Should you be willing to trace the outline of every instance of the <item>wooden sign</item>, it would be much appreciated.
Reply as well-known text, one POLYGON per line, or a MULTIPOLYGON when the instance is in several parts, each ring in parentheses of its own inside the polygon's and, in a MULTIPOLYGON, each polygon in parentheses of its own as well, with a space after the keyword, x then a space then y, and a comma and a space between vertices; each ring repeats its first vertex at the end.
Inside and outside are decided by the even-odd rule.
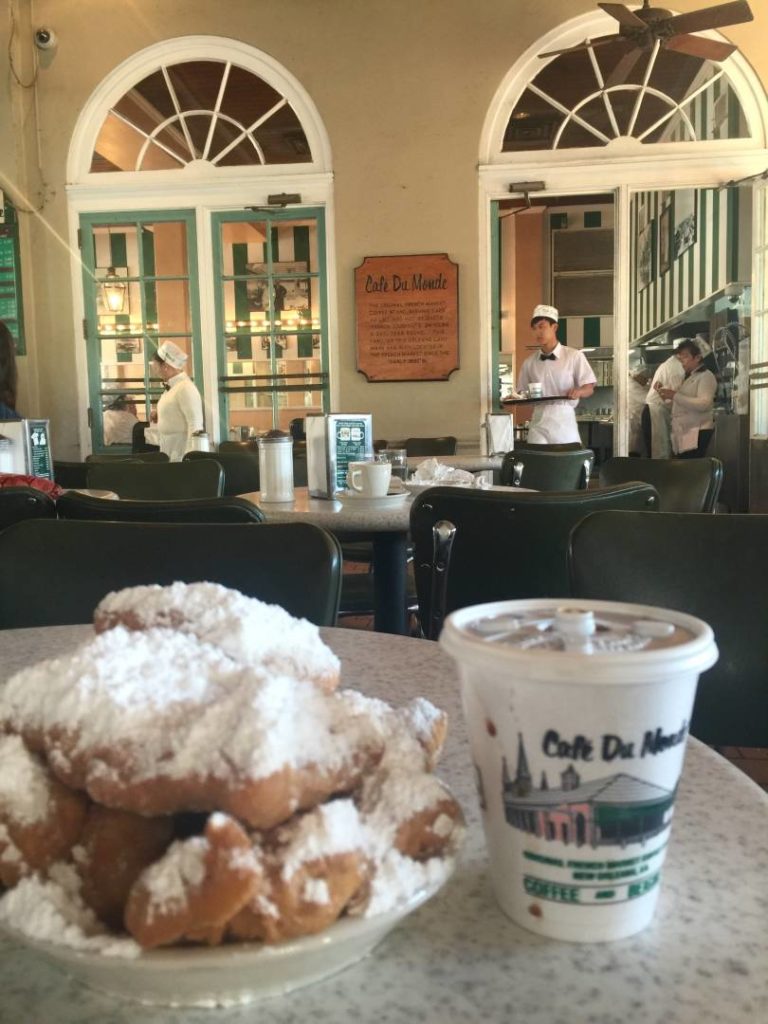
POLYGON ((428 254, 379 257, 367 257, 355 271, 357 347, 357 368, 370 382, 447 380, 452 372, 459 368, 458 347, 458 266, 444 254, 428 254))

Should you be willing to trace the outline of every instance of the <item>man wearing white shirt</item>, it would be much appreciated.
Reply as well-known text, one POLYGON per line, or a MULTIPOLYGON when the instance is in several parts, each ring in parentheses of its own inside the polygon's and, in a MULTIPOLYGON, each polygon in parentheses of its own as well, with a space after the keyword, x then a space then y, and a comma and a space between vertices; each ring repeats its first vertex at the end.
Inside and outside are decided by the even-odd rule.
POLYGON ((535 339, 540 351, 526 359, 521 369, 516 388, 519 392, 536 383, 542 383, 542 397, 562 397, 563 401, 543 402, 535 405, 528 437, 530 443, 545 444, 577 442, 581 440, 575 413, 578 400, 592 395, 597 378, 582 351, 561 345, 558 341, 556 333, 559 316, 558 310, 552 306, 540 304, 534 308, 531 323, 535 339))
POLYGON ((672 454, 671 433, 672 401, 661 397, 661 390, 677 390, 684 377, 684 370, 676 352, 658 366, 655 372, 645 401, 648 412, 644 416, 644 432, 647 445, 650 434, 650 457, 657 459, 670 458, 672 454))

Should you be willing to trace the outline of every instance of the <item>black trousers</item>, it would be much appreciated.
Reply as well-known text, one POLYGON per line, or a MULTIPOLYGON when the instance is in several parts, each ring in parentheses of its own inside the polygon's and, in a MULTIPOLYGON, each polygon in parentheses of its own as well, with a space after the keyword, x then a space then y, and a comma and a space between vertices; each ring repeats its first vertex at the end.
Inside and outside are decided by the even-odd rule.
POLYGON ((713 428, 704 430, 699 430, 697 447, 676 456, 677 458, 686 459, 701 458, 705 457, 711 439, 714 432, 713 428))

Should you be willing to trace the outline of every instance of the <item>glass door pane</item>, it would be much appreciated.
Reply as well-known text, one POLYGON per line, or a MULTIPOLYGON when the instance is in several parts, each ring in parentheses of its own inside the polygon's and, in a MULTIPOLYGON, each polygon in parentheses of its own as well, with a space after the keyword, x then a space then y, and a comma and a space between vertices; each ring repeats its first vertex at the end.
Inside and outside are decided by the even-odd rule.
POLYGON ((214 241, 217 264, 217 322, 221 391, 221 436, 238 439, 276 428, 287 431, 292 420, 327 408, 328 385, 326 367, 324 224, 322 211, 271 211, 214 215, 214 241))
MULTIPOLYGON (((137 421, 148 422, 163 388, 160 379, 150 377, 151 359, 161 341, 172 340, 190 355, 186 371, 194 378, 200 362, 199 323, 196 282, 193 275, 195 239, 192 213, 122 216, 118 214, 85 215, 81 220, 92 439, 94 451, 129 445, 132 424, 137 421)), ((202 392, 202 379, 196 382, 202 392)))

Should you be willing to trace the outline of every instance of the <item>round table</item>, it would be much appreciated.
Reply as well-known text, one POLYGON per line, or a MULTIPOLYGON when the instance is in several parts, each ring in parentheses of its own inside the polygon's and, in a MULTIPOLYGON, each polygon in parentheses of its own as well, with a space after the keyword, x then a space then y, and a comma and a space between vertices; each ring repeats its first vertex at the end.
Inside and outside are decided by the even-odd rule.
MULTIPOLYGON (((145 1024, 297 1024, 304 1021, 333 1024, 480 1024, 730 1024, 768 1019, 768 939, 765 880, 768 875, 768 797, 750 779, 702 744, 690 739, 656 917, 646 932, 620 942, 587 945, 560 943, 535 936, 514 925, 497 909, 490 888, 469 750, 460 710, 457 676, 451 661, 433 642, 343 629, 326 629, 323 635, 342 660, 342 684, 400 705, 415 695, 425 696, 450 713, 449 737, 438 770, 463 806, 469 827, 457 872, 438 895, 402 923, 367 959, 322 983, 254 1006, 215 1010, 143 1008, 84 989, 32 951, 2 940, 0 1019, 1 1024, 129 1024, 140 1019, 145 1024)), ((40 658, 65 653, 90 634, 88 627, 53 627, 2 632, 2 678, 40 658)))
POLYGON ((269 522, 307 522, 324 527, 337 536, 340 541, 371 541, 373 549, 374 627, 377 631, 408 634, 408 618, 406 610, 407 580, 407 546, 411 504, 410 495, 406 495, 393 506, 385 502, 380 504, 309 497, 307 487, 296 487, 293 502, 262 502, 260 491, 244 493, 238 496, 249 500, 260 508, 269 522))

